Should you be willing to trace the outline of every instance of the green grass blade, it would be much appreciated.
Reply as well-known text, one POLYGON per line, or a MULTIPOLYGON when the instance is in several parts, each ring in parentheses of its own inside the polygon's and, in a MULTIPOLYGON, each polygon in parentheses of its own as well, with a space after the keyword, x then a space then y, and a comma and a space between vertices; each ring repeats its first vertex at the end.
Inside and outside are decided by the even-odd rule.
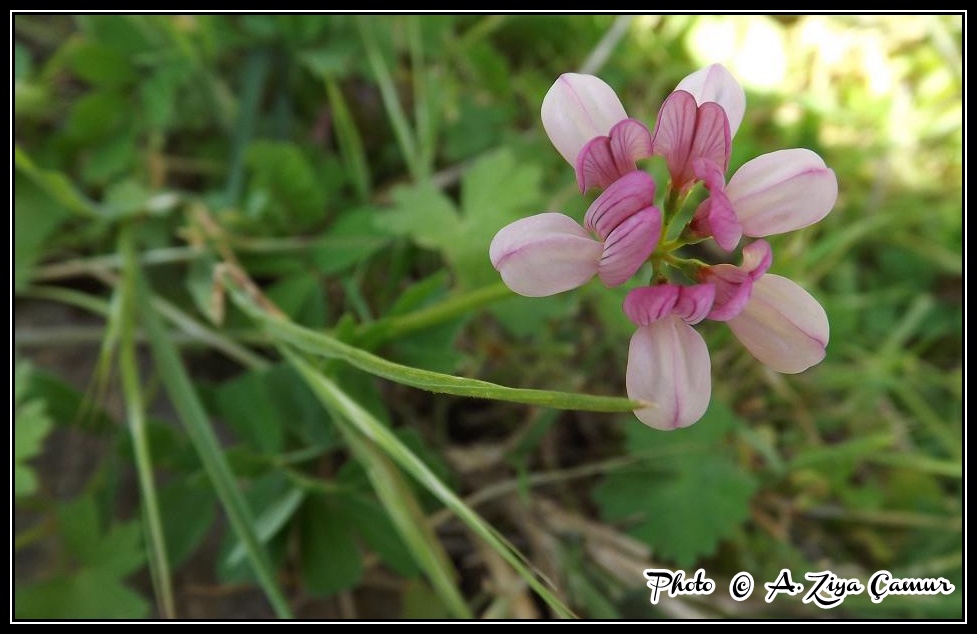
POLYGON ((363 437, 357 429, 347 421, 344 413, 335 409, 332 402, 316 392, 323 404, 333 415, 337 425, 357 459, 363 466, 382 504, 420 567, 424 570, 445 606, 458 618, 472 618, 472 614, 455 581, 456 574, 448 556, 443 549, 413 493, 396 467, 373 442, 363 437))
POLYGON ((148 438, 146 432, 146 410, 141 388, 136 353, 135 330, 137 315, 135 296, 135 275, 137 268, 130 227, 125 226, 120 237, 120 249, 128 265, 123 268, 123 279, 119 289, 121 301, 118 362, 125 401, 128 425, 131 436, 143 511, 146 540, 149 545, 148 560, 159 609, 164 618, 172 619, 176 617, 169 563, 163 530, 148 438))
POLYGON ((418 151, 416 139, 398 97, 396 87, 389 69, 383 58, 372 25, 367 21, 376 18, 360 18, 357 24, 370 66, 378 85, 383 103, 405 162, 413 178, 419 181, 424 175, 424 167, 418 151))
POLYGON ((170 342, 152 303, 152 293, 138 270, 136 276, 137 299, 157 367, 165 387, 206 470, 234 532, 244 544, 250 562, 261 586, 278 617, 291 619, 291 611, 275 579, 274 571, 266 551, 255 533, 253 517, 245 500, 238 488, 233 474, 201 403, 183 366, 174 344, 170 342))
POLYGON ((315 394, 371 441, 396 463, 456 514, 473 532, 490 546, 525 579, 530 586, 560 617, 571 618, 575 615, 537 576, 526 564, 523 556, 499 533, 458 497, 407 447, 385 426, 345 393, 337 385, 317 371, 297 354, 286 351, 287 360, 298 370, 315 394))
POLYGON ((336 79, 331 76, 325 80, 327 95, 335 124, 339 148, 353 185, 361 202, 368 202, 371 188, 371 178, 362 139, 358 131, 348 106, 336 79))

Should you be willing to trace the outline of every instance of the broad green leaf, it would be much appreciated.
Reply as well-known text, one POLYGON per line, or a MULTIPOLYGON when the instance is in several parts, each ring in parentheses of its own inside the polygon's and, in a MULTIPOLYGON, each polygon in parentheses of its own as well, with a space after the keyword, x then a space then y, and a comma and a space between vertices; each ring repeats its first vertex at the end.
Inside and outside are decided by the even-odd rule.
POLYGON ((124 585, 119 578, 109 571, 97 568, 84 568, 72 575, 59 577, 18 589, 14 594, 15 616, 20 619, 96 619, 101 620, 124 619, 138 619, 148 617, 149 605, 144 598, 124 585))
POLYGON ((31 276, 35 263, 44 253, 43 249, 60 224, 68 217, 67 211, 36 184, 24 176, 18 173, 15 178, 14 214, 14 290, 22 289, 31 276))
POLYGON ((374 222, 377 229, 395 234, 408 236, 418 245, 428 249, 445 252, 449 249, 452 242, 461 238, 461 228, 458 214, 452 201, 429 181, 418 185, 397 187, 391 194, 394 205, 392 209, 377 215, 374 222))
POLYGON ((99 216, 101 212, 96 205, 77 189, 66 175, 58 171, 40 168, 34 162, 20 147, 15 147, 14 155, 16 168, 18 172, 28 177, 49 196, 67 210, 75 213, 84 217, 99 216))
POLYGON ((132 110, 129 100, 121 92, 106 90, 93 90, 74 102, 65 124, 65 134, 76 143, 80 145, 89 144, 108 137, 118 132, 126 123, 132 110))
POLYGON ((383 232, 378 231, 375 225, 378 214, 378 208, 367 206, 344 210, 320 240, 310 247, 311 256, 320 273, 327 275, 338 273, 367 259, 383 247, 389 240, 383 232))
POLYGON ((389 567, 402 576, 414 576, 418 574, 418 567, 411 553, 397 532, 389 517, 377 503, 361 495, 351 494, 342 497, 342 505, 352 527, 371 549, 376 552, 389 567))
POLYGON ((179 566, 199 548, 216 520, 216 500, 213 492, 207 489, 197 478, 185 477, 170 482, 159 490, 159 502, 168 555, 173 570, 179 566))
POLYGON ((94 498, 88 494, 58 507, 58 527, 66 548, 82 567, 102 572, 120 579, 127 576, 143 565, 145 558, 142 542, 142 531, 139 520, 132 520, 125 523, 112 525, 107 533, 102 530, 94 498))
MULTIPOLYGON (((461 317, 437 324, 413 333, 407 333, 395 339, 393 345, 393 356, 404 364, 439 372, 452 373, 463 356, 454 344, 467 318, 461 317)), ((447 278, 446 272, 440 272, 408 287, 398 298, 385 317, 393 317, 418 310, 436 303, 444 297, 447 278)))
POLYGON ((16 366, 14 383, 15 397, 15 410, 13 441, 14 491, 16 496, 30 495, 36 491, 38 483, 36 473, 26 462, 41 453, 43 443, 53 425, 47 413, 44 401, 38 399, 26 400, 28 385, 32 379, 32 373, 28 364, 20 360, 16 366))
POLYGON ((108 88, 120 88, 134 82, 139 76, 131 58, 121 51, 107 43, 103 43, 96 41, 81 41, 72 47, 67 58, 68 65, 77 76, 91 84, 108 88))
POLYGON ((274 226, 292 233, 325 219, 327 192, 323 185, 323 181, 298 147, 289 143, 265 141, 256 141, 247 148, 246 161, 250 171, 249 192, 251 197, 260 194, 265 203, 257 210, 262 218, 274 226))
POLYGON ((522 217, 539 212, 540 197, 539 184, 541 173, 537 166, 520 165, 510 150, 500 150, 481 157, 463 177, 460 212, 447 197, 428 182, 394 191, 394 207, 377 219, 378 227, 409 237, 420 246, 440 252, 458 278, 460 287, 472 288, 496 281, 498 277, 488 258, 488 248, 493 237, 503 226, 522 217))
POLYGON ((266 296, 295 321, 314 328, 322 328, 325 324, 325 310, 324 291, 320 284, 320 277, 309 270, 280 279, 266 291, 266 296))
POLYGON ((650 545, 658 557, 673 561, 683 568, 691 567, 700 557, 712 555, 721 540, 730 536, 749 516, 749 502, 757 487, 757 481, 731 457, 731 448, 722 438, 736 422, 736 416, 714 397, 704 417, 692 427, 667 433, 653 430, 633 421, 628 429, 628 446, 631 453, 648 454, 648 459, 629 468, 610 473, 593 495, 607 521, 628 523, 629 533, 650 545))
POLYGON ((362 557, 356 543, 344 507, 334 501, 317 496, 307 499, 300 513, 300 540, 301 546, 300 567, 307 591, 317 596, 326 596, 354 586, 358 583, 362 574, 362 557))
POLYGON ((222 417, 227 421, 239 436, 255 450, 271 453, 278 453, 283 449, 283 430, 284 422, 277 414, 275 406, 275 396, 267 390, 261 372, 248 372, 236 379, 222 385, 217 392, 217 404, 222 417))

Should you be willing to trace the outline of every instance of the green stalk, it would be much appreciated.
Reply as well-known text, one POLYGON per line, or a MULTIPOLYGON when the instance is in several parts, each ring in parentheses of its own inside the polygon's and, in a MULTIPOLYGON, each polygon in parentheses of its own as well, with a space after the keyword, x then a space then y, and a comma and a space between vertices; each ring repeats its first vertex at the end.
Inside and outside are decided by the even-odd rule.
POLYGON ((459 498, 407 447, 384 425, 344 392, 332 381, 317 371, 297 354, 284 349, 285 357, 299 372, 316 395, 349 422, 361 434, 373 442, 395 462, 450 509, 478 536, 496 551, 561 618, 574 618, 574 614, 537 576, 527 565, 524 557, 497 531, 459 498))
POLYGON ((146 432, 146 410, 141 388, 136 352, 135 331, 136 314, 135 289, 135 276, 138 266, 132 241, 131 228, 127 225, 122 228, 119 248, 125 259, 122 283, 119 288, 122 306, 120 315, 119 368, 126 405, 127 419, 131 437, 141 497, 147 543, 149 544, 149 565, 160 611, 164 618, 172 619, 176 618, 173 596, 172 581, 153 470, 149 441, 146 432))
POLYGON ((416 139, 398 98, 396 87, 390 72, 384 60, 371 25, 365 23, 368 18, 360 17, 357 23, 368 61, 377 82, 386 111, 405 162, 412 177, 416 181, 422 180, 424 170, 420 160, 416 139))
POLYGON ((360 201, 365 203, 369 200, 371 181, 369 169, 362 140, 336 79, 330 76, 325 82, 327 95, 335 124, 339 148, 351 179, 360 201))
MULTIPOLYGON (((358 430, 347 422, 344 413, 333 408, 333 402, 316 392, 323 404, 332 416, 356 458, 364 467, 374 489, 397 529, 419 566, 424 570, 445 606, 458 618, 471 619, 472 614, 455 581, 456 574, 449 558, 423 512, 416 498, 400 472, 374 442, 362 436, 358 430)), ((288 350, 282 351, 288 357, 288 350)))
POLYGON ((136 296, 159 373, 166 389, 204 466, 234 532, 243 543, 258 580, 276 615, 280 618, 291 618, 291 611, 277 583, 270 560, 256 533, 251 512, 237 485, 235 478, 200 401, 184 368, 175 347, 169 339, 152 303, 152 294, 140 271, 136 271, 136 296))
POLYGON ((310 354, 342 360, 364 371, 393 381, 433 392, 522 403, 564 409, 610 412, 623 412, 650 406, 650 404, 619 397, 600 396, 574 393, 506 387, 484 381, 424 370, 392 362, 342 342, 325 333, 307 329, 280 317, 273 316, 260 309, 228 278, 230 295, 244 312, 257 321, 270 336, 281 342, 288 343, 310 354))
POLYGON ((468 314, 473 310, 513 296, 513 292, 500 282, 485 287, 453 296, 434 305, 417 310, 404 315, 385 318, 362 326, 357 333, 359 340, 374 343, 395 340, 410 333, 444 323, 468 314))

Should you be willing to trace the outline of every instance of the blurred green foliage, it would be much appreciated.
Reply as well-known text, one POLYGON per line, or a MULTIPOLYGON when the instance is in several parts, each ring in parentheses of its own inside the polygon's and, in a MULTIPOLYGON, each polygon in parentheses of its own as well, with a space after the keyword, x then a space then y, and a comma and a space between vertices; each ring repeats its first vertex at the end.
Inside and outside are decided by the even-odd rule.
MULTIPOLYGON (((432 563, 446 551, 455 587, 475 615, 546 618, 560 613, 560 601, 585 618, 822 618, 825 613, 797 597, 720 601, 730 577, 745 569, 761 582, 826 569, 863 581, 880 568, 905 577, 946 577, 958 588, 949 596, 850 597, 829 615, 850 618, 963 618, 963 589, 963 166, 962 16, 676 16, 26 15, 14 15, 14 282, 18 356, 15 386, 15 616, 19 618, 266 617, 274 615, 381 618, 459 616, 432 563), (556 599, 534 602, 500 543, 443 514, 439 485, 398 463, 440 543, 432 545, 397 523, 411 509, 384 487, 386 446, 353 434, 274 347, 275 338, 227 300, 214 266, 237 264, 289 320, 407 366, 524 387, 621 396, 631 327, 619 309, 626 290, 592 285, 558 297, 529 300, 501 292, 486 251, 495 231, 519 217, 550 209, 581 217, 588 201, 576 193, 572 171, 551 147, 538 121, 541 97, 562 71, 596 72, 617 90, 630 115, 652 124, 660 102, 683 76, 714 60, 726 64, 748 91, 747 115, 735 139, 730 171, 765 151, 806 146, 818 152, 839 177, 839 202, 824 222, 773 239, 774 269, 812 291, 830 315, 831 340, 824 363, 798 376, 765 371, 717 322, 701 326, 713 359, 713 400, 708 414, 692 429, 665 434, 645 428, 631 416, 565 411, 422 393, 327 359, 314 366, 480 514, 552 583, 556 599), (124 324, 153 340, 138 310, 158 312, 193 384, 182 394, 218 432, 237 493, 216 488, 212 460, 159 396, 178 370, 145 357, 133 375, 149 403, 145 438, 136 438, 98 376, 64 352, 101 346, 111 362, 124 324), (675 598, 649 605, 641 567, 704 568, 719 587, 715 596, 675 598), (59 471, 78 436, 108 440, 88 470, 59 471), (61 321, 44 319, 54 302, 95 313, 106 323, 92 330, 76 311, 61 321), (237 610, 193 594, 202 585, 214 593, 242 593, 237 610), (158 498, 163 540, 144 527, 147 505, 158 498), (135 311, 129 280, 146 278, 151 299, 135 311), (157 478, 134 492, 131 475, 145 458, 157 478), (244 532, 225 520, 239 502, 254 521, 244 532), (126 231, 134 238, 140 275, 123 265, 126 231), (263 579, 261 557, 246 544, 253 534, 275 574, 263 579), (573 519, 555 527, 543 501, 573 519), (177 602, 171 613, 160 588, 176 585, 177 602), (241 591, 258 581, 268 604, 241 591)), ((657 158, 642 166, 661 176, 657 158)))

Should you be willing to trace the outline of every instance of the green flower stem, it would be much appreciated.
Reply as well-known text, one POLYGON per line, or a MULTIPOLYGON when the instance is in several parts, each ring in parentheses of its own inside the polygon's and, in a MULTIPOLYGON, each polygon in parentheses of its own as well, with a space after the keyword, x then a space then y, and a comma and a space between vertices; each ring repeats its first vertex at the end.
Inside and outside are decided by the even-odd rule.
POLYGON ((423 308, 407 314, 383 319, 361 326, 357 332, 357 340, 375 343, 394 340, 410 333, 437 325, 468 314, 475 309, 512 297, 512 291, 500 282, 479 289, 454 296, 435 305, 423 308))
POLYGON ((260 323, 264 330, 275 340, 293 345, 309 354, 342 360, 364 371, 393 381, 433 392, 522 403, 564 409, 611 412, 631 411, 652 405, 620 397, 600 396, 574 393, 506 387, 484 381, 444 374, 397 364, 345 343, 325 333, 311 330, 297 325, 280 315, 273 315, 262 309, 248 293, 234 283, 233 275, 224 275, 231 297, 244 312, 260 323))

